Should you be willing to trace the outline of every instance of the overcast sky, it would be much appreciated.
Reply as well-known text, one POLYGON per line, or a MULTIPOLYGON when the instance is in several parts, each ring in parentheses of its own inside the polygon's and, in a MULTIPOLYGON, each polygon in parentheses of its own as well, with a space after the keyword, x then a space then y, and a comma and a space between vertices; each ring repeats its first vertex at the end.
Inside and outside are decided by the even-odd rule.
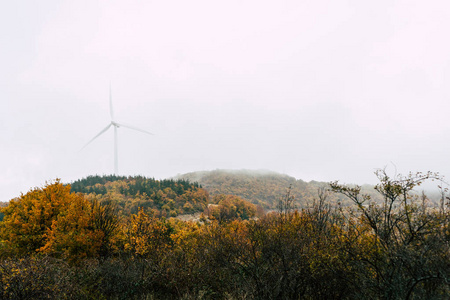
POLYGON ((0 1, 0 201, 6 201, 58 177, 68 182, 93 174, 111 174, 114 170, 114 135, 111 129, 81 151, 82 146, 109 124, 109 85, 111 81, 115 120, 155 133, 151 136, 119 127, 119 174, 165 178, 192 171, 220 169, 268 169, 306 180, 332 181, 337 179, 349 183, 375 183, 373 170, 387 166, 392 172, 437 171, 449 176, 450 132, 450 4, 446 1, 383 0, 373 1, 350 0, 236 1, 93 1, 0 1))

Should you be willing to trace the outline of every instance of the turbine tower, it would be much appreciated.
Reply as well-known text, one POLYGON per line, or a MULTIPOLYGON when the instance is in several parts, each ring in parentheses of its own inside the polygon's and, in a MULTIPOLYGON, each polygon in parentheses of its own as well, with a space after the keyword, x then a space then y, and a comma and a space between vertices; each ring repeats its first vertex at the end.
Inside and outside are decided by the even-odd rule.
POLYGON ((86 143, 80 151, 84 149, 86 147, 92 142, 105 132, 112 126, 114 127, 114 172, 117 176, 118 172, 118 137, 117 130, 119 127, 123 127, 142 132, 150 135, 154 135, 153 134, 147 131, 137 128, 133 126, 122 124, 124 123, 119 123, 114 120, 113 106, 112 101, 111 89, 111 85, 110 84, 109 91, 110 113, 111 119, 110 123, 107 127, 102 130, 87 143, 86 143))

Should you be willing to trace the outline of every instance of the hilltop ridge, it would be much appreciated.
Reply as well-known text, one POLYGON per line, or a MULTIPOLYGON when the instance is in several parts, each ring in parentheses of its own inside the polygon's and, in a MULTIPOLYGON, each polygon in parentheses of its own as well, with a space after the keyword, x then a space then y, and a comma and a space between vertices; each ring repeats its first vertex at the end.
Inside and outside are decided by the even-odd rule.
MULTIPOLYGON (((258 204, 268 209, 272 209, 276 207, 277 202, 285 196, 290 188, 290 193, 295 199, 296 204, 300 207, 305 207, 317 197, 317 193, 319 189, 328 189, 328 183, 314 181, 306 182, 288 175, 268 170, 247 170, 249 169, 234 170, 216 169, 218 170, 192 172, 175 176, 174 179, 182 179, 191 182, 196 182, 202 186, 212 196, 220 194, 229 194, 238 196, 255 204, 258 204)), ((331 202, 346 202, 346 200, 333 193, 327 196, 331 202)))

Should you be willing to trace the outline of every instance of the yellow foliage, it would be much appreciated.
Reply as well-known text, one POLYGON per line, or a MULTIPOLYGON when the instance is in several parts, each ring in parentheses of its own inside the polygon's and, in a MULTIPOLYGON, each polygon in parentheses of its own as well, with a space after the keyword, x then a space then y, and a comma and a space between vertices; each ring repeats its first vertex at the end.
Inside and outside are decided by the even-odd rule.
POLYGON ((53 253, 62 254, 72 260, 87 257, 92 257, 96 255, 102 245, 102 241, 104 234, 102 231, 92 227, 93 218, 92 209, 92 204, 81 196, 74 199, 68 206, 66 211, 60 213, 53 222, 51 228, 48 228, 45 236, 47 241, 44 247, 38 250, 47 253, 53 253))
POLYGON ((165 220, 156 218, 147 214, 141 208, 137 215, 132 215, 130 219, 130 223, 128 227, 126 235, 127 237, 127 241, 124 249, 130 251, 133 255, 137 255, 141 257, 151 257, 155 258, 164 253, 164 251, 172 246, 173 242, 171 235, 173 232, 173 228, 171 224, 165 220))
POLYGON ((102 233, 92 228, 92 217, 91 202, 85 199, 83 195, 70 192, 70 186, 63 185, 59 179, 52 183, 46 184, 44 188, 36 188, 24 195, 10 201, 9 205, 1 209, 5 219, 1 222, 0 235, 4 248, 2 253, 22 256, 40 252, 55 254, 63 254, 71 258, 95 255, 101 243, 102 233))

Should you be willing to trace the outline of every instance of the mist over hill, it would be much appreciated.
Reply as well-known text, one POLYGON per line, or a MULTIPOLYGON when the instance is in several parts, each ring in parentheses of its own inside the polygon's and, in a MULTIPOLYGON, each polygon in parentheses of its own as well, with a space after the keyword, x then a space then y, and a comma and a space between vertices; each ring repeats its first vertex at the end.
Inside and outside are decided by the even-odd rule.
MULTIPOLYGON (((318 189, 328 189, 328 183, 314 181, 306 182, 288 175, 266 170, 243 170, 219 170, 194 172, 177 175, 174 179, 182 179, 191 182, 198 182, 212 196, 220 194, 229 194, 238 196, 255 204, 258 204, 266 208, 272 209, 276 207, 278 201, 284 197, 290 189, 290 195, 294 197, 297 207, 305 207, 318 197, 318 189)), ((334 194, 328 194, 328 199, 331 203, 335 203, 339 202, 345 205, 348 204, 348 200, 334 194)))

